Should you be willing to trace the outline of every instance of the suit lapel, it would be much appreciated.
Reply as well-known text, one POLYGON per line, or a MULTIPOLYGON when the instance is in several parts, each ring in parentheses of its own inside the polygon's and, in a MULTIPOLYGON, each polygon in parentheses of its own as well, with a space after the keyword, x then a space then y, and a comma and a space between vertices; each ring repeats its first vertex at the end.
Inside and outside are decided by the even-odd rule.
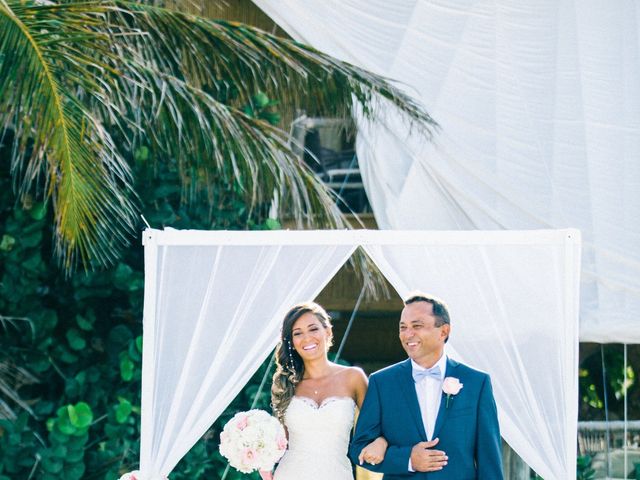
POLYGON ((421 413, 415 388, 415 383, 413 379, 412 372, 411 360, 408 359, 400 365, 402 366, 400 373, 400 382, 401 389, 407 401, 411 415, 422 439, 426 440, 427 438, 421 413))
MULTIPOLYGON (((442 394, 441 399, 432 439, 437 438, 443 426, 446 421, 449 409, 451 406, 450 404, 448 409, 446 403, 446 396, 443 391, 442 394)), ((457 362, 447 357, 447 362, 445 372, 445 377, 456 377, 456 374, 455 374, 458 364, 457 362)))

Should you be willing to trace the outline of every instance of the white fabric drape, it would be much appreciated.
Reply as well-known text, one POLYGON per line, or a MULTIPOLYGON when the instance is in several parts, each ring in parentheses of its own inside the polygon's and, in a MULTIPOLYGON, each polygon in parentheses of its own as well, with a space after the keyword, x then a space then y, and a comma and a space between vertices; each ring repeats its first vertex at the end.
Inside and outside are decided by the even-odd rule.
POLYGON ((411 290, 418 289, 446 299, 452 318, 452 333, 446 349, 451 356, 490 374, 499 411, 501 434, 513 449, 539 474, 547 480, 575 478, 578 406, 577 387, 578 370, 577 329, 579 250, 574 249, 576 240, 568 237, 565 244, 554 242, 535 246, 518 244, 496 245, 484 244, 408 246, 400 244, 391 246, 367 246, 365 250, 404 299, 411 290), (556 389, 557 384, 569 387, 556 389))
POLYGON ((294 38, 335 56, 402 82, 408 93, 419 99, 442 127, 432 146, 406 139, 407 127, 392 113, 388 113, 386 124, 360 125, 357 149, 364 182, 380 229, 493 229, 580 228, 584 238, 580 337, 582 341, 640 343, 640 161, 640 8, 635 0, 603 1, 547 0, 516 2, 505 0, 253 0, 294 38))
POLYGON ((355 249, 362 245, 401 294, 418 287, 442 297, 452 307, 454 357, 491 373, 504 437, 546 480, 575 478, 575 449, 577 426, 577 307, 580 246, 578 231, 482 232, 358 231, 240 232, 165 231, 147 230, 145 234, 145 297, 142 384, 141 472, 144 480, 158 480, 167 474, 234 398, 276 344, 281 319, 291 304, 314 298, 355 249))
POLYGON ((141 455, 140 468, 145 480, 155 480, 167 476, 177 463, 205 432, 245 385, 277 343, 280 324, 285 312, 294 304, 315 297, 354 251, 355 245, 296 245, 266 244, 249 246, 189 244, 188 231, 185 244, 170 245, 172 238, 181 237, 177 232, 146 230, 145 235, 145 299, 142 398, 141 455))

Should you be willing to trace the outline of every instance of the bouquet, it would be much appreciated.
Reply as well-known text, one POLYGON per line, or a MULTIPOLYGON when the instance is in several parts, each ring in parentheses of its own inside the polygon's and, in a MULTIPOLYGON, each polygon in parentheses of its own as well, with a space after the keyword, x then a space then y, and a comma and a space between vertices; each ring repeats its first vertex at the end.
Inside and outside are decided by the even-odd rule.
MULTIPOLYGON (((134 471, 126 473, 119 478, 119 480, 141 480, 140 472, 138 470, 134 470, 134 471)), ((165 476, 163 480, 168 480, 165 476)))
POLYGON ((236 414, 224 427, 220 439, 220 452, 229 462, 231 466, 243 473, 250 473, 257 470, 270 472, 283 455, 287 446, 287 442, 284 429, 278 420, 265 411, 256 409, 236 414))

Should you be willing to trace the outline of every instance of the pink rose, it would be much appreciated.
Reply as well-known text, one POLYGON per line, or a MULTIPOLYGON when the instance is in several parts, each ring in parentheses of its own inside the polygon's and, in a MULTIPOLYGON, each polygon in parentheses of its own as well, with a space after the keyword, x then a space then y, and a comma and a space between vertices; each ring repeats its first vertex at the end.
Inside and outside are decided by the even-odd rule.
MULTIPOLYGON (((139 470, 135 470, 131 472, 129 472, 121 476, 119 480, 137 480, 141 477, 139 477, 140 473, 139 470)), ((165 478, 165 480, 169 480, 166 477, 165 478)))
POLYGON ((243 416, 237 423, 236 425, 238 429, 242 431, 243 430, 247 427, 248 423, 248 419, 247 416, 243 416))
POLYGON ((251 465, 253 460, 254 459, 256 454, 254 450, 250 448, 245 448, 242 454, 242 460, 243 464, 247 465, 251 465))
POLYGON ((448 395, 457 395, 463 387, 463 383, 460 383, 459 379, 454 377, 448 377, 444 379, 442 387, 443 392, 448 395))
POLYGON ((286 448, 287 444, 287 442, 286 437, 282 436, 278 436, 277 439, 277 446, 278 450, 283 450, 286 448))
POLYGON ((445 408, 449 408, 449 402, 452 396, 453 395, 457 395, 462 388, 463 388, 463 384, 457 378, 453 377, 445 377, 442 387, 443 392, 447 395, 446 400, 445 408))

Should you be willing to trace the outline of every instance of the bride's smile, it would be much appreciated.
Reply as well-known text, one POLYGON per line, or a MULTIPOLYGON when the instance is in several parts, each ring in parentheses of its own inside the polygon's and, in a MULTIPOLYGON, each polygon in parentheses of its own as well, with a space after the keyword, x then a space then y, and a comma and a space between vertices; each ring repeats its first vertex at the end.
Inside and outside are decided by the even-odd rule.
POLYGON ((293 347, 303 359, 310 360, 320 356, 324 357, 331 343, 332 334, 330 328, 325 328, 315 314, 309 313, 304 313, 294 324, 292 330, 292 337, 293 347))

